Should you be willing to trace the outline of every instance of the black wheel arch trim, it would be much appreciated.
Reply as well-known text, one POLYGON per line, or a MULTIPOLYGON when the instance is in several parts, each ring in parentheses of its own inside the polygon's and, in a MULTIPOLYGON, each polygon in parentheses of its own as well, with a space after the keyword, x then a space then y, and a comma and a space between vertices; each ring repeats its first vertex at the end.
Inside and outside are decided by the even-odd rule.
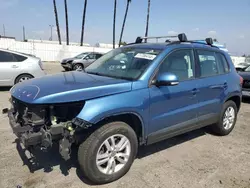
POLYGON ((90 122, 95 125, 106 119, 121 115, 135 115, 139 120, 141 124, 142 134, 140 139, 139 137, 140 141, 139 139, 140 143, 138 144, 142 145, 146 143, 146 139, 147 137, 145 127, 146 124, 144 122, 142 118, 138 113, 130 111, 126 111, 124 112, 120 112, 112 114, 109 114, 105 116, 100 119, 99 119, 94 122, 90 122))
POLYGON ((32 74, 28 73, 22 73, 17 76, 16 77, 14 81, 14 85, 15 84, 17 83, 17 79, 21 76, 24 75, 28 75, 32 77, 33 78, 35 78, 32 74))

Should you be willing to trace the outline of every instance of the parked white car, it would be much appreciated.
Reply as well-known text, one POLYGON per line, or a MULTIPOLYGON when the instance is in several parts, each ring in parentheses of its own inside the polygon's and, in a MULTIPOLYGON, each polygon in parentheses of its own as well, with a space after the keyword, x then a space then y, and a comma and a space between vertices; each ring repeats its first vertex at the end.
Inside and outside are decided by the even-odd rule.
POLYGON ((31 55, 8 50, 0 49, 0 86, 11 86, 15 84, 32 78, 41 77, 45 75, 42 64, 41 59, 31 55))

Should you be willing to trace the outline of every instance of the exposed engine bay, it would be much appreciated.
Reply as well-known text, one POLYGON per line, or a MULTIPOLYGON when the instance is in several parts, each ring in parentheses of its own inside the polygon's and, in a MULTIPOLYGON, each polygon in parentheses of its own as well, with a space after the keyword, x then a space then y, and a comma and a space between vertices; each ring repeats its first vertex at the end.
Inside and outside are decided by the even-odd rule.
POLYGON ((84 102, 71 103, 67 104, 44 105, 30 104, 25 103, 13 97, 11 99, 12 108, 8 110, 8 113, 10 124, 14 132, 24 146, 25 148, 36 147, 40 147, 40 149, 45 150, 49 149, 53 143, 59 141, 59 151, 62 157, 66 160, 70 159, 70 154, 71 144, 75 142, 75 132, 82 129, 85 129, 91 126, 89 123, 77 118, 76 117, 82 109, 84 105, 84 102))

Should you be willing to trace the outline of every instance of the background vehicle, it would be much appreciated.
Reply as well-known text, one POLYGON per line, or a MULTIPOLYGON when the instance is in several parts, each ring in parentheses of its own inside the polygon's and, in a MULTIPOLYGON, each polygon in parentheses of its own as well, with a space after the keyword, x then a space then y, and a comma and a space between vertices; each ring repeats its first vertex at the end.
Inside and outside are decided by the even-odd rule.
POLYGON ((249 65, 250 67, 250 62, 243 62, 241 63, 240 63, 237 65, 235 67, 237 71, 244 71, 244 69, 248 67, 249 65))
POLYGON ((102 53, 94 52, 84 52, 72 58, 63 59, 61 62, 62 67, 67 71, 72 70, 78 70, 80 71, 87 67, 97 59, 101 57, 103 55, 102 53))
POLYGON ((248 67, 243 68, 239 71, 238 72, 239 75, 243 78, 242 93, 243 97, 250 97, 250 65, 246 66, 248 67))
POLYGON ((212 39, 206 39, 206 44, 195 41, 188 41, 185 34, 179 34, 179 41, 157 44, 142 43, 143 38, 137 38, 136 44, 131 44, 112 50, 97 60, 82 72, 74 71, 48 76, 14 86, 11 90, 13 109, 9 110, 8 114, 13 131, 22 141, 26 147, 33 146, 39 146, 43 148, 48 148, 59 139, 59 152, 66 161, 70 158, 71 145, 75 143, 80 144, 78 152, 78 161, 85 176, 95 183, 105 183, 113 181, 121 177, 128 172, 137 154, 138 146, 151 144, 195 129, 210 125, 215 133, 222 136, 229 134, 234 128, 241 103, 241 78, 236 71, 229 55, 212 44, 212 39))
POLYGON ((44 76, 45 74, 43 70, 42 63, 40 59, 36 57, 21 53, 8 50, 0 49, 0 86, 11 86, 19 82, 22 82, 32 78, 44 76))

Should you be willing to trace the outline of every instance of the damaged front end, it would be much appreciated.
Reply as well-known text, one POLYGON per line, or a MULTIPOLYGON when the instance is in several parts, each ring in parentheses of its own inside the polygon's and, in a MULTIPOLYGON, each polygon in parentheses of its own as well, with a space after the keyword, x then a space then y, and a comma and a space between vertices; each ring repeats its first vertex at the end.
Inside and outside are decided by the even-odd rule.
POLYGON ((80 129, 86 128, 90 126, 90 124, 84 121, 77 118, 76 117, 83 107, 85 102, 81 102, 66 104, 44 105, 31 104, 25 103, 13 97, 12 96, 11 102, 12 106, 9 110, 5 110, 8 114, 10 124, 15 135, 18 137, 25 148, 38 147, 43 150, 46 150, 52 146, 53 142, 59 142, 59 151, 62 157, 67 161, 70 157, 71 144, 75 142, 75 132, 80 129))

